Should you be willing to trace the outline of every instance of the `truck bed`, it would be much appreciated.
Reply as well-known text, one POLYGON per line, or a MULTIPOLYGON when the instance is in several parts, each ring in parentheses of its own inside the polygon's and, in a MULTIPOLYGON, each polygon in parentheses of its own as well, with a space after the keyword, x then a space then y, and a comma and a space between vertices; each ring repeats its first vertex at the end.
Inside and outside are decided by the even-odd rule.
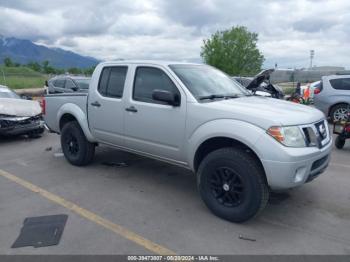
POLYGON ((80 107, 83 112, 87 117, 87 99, 88 93, 75 93, 73 94, 51 94, 45 95, 46 107, 46 112, 44 118, 46 124, 51 131, 59 133, 60 132, 59 125, 59 119, 56 118, 60 116, 59 111, 63 106, 65 107, 76 106, 80 107))

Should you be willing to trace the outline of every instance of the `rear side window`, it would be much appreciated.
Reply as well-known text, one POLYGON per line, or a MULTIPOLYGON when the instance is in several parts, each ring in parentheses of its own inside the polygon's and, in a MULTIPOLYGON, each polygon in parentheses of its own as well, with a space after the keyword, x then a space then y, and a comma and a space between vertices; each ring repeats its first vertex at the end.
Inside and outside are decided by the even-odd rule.
POLYGON ((67 79, 65 83, 65 88, 68 89, 72 89, 76 87, 76 86, 72 80, 68 79, 67 79))
POLYGON ((350 78, 340 78, 336 79, 331 79, 330 81, 331 85, 334 89, 341 90, 350 90, 350 78))
POLYGON ((53 84, 55 87, 64 88, 65 82, 65 80, 63 79, 58 79, 54 81, 53 84))
POLYGON ((180 94, 178 90, 175 85, 165 72, 157 68, 147 67, 138 67, 136 71, 134 83, 133 98, 134 100, 139 101, 151 103, 163 104, 162 102, 153 100, 152 95, 154 90, 156 89, 160 90, 164 90, 172 92, 176 94, 180 97, 180 94))
POLYGON ((98 89, 99 93, 104 96, 109 97, 116 98, 120 98, 122 97, 124 88, 127 71, 127 67, 121 66, 119 67, 107 67, 103 68, 100 79, 98 89))

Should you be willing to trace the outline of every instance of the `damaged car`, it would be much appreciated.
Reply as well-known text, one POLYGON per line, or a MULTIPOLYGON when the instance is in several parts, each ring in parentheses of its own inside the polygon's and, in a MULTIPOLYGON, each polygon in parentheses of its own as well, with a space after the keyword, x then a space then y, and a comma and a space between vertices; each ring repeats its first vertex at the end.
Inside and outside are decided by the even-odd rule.
POLYGON ((254 77, 253 78, 245 77, 233 77, 233 79, 242 85, 247 89, 251 91, 254 95, 265 96, 279 99, 283 99, 284 97, 284 93, 282 89, 277 85, 271 83, 270 81, 270 77, 271 75, 274 71, 274 69, 268 69, 262 71, 254 77))
POLYGON ((0 86, 0 136, 8 136, 27 135, 30 137, 39 137, 45 130, 44 126, 44 122, 42 118, 42 109, 39 103, 40 102, 27 100, 22 98, 17 94, 5 86, 0 86))

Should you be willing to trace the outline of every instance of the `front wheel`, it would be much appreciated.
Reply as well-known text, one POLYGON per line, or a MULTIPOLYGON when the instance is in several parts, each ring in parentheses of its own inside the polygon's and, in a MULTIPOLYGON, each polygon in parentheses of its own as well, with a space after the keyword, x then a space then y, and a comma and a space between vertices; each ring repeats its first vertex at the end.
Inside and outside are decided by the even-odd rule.
POLYGON ((224 219, 234 222, 243 222, 248 220, 256 215, 265 208, 268 201, 269 193, 268 187, 264 177, 264 172, 253 157, 243 150, 234 148, 223 148, 214 151, 208 154, 201 163, 198 170, 198 186, 201 197, 209 209, 216 215, 224 219))
POLYGON ((335 141, 335 144, 336 148, 341 149, 344 147, 345 143, 345 139, 343 137, 339 136, 338 135, 335 141))
POLYGON ((95 149, 95 145, 87 140, 80 126, 77 121, 73 121, 68 123, 62 128, 61 135, 61 144, 62 150, 66 159, 72 164, 78 166, 83 166, 89 164, 92 160, 94 156, 95 149))

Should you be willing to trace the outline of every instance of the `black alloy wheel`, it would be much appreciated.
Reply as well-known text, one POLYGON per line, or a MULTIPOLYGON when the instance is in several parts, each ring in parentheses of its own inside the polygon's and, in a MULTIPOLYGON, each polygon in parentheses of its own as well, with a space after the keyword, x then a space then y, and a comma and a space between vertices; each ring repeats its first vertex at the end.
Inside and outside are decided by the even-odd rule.
POLYGON ((209 181, 211 190, 213 195, 219 203, 227 207, 234 207, 239 205, 243 202, 244 198, 244 185, 240 175, 235 172, 235 171, 228 167, 219 167, 213 172, 211 177, 209 181))

